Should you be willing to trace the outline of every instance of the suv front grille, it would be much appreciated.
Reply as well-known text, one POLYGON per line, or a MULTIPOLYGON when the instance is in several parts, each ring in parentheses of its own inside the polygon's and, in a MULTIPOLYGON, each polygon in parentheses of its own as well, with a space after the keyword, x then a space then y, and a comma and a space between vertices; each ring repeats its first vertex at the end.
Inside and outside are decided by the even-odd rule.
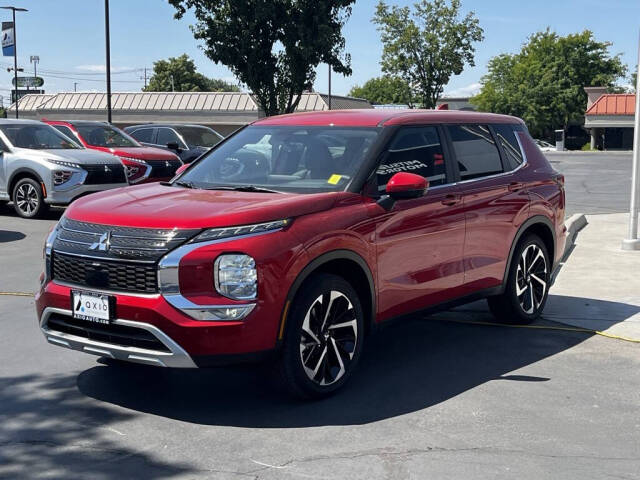
POLYGON ((152 168, 150 175, 150 178, 172 178, 181 164, 182 163, 176 160, 172 161, 160 160, 145 160, 152 168))
POLYGON ((52 330, 77 336, 91 340, 109 344, 127 347, 133 347, 156 351, 171 352, 164 344, 149 331, 139 328, 111 323, 105 324, 76 319, 65 315, 54 314, 49 317, 46 327, 52 330))
POLYGON ((55 252, 52 257, 53 264, 52 273, 53 279, 59 280, 70 283, 94 288, 136 293, 157 293, 157 277, 155 264, 140 264, 129 262, 106 261, 95 259, 76 257, 55 252))
POLYGON ((127 183, 124 167, 122 164, 103 164, 99 165, 83 165, 82 168, 88 172, 87 176, 84 183, 86 185, 113 184, 118 183, 127 183))

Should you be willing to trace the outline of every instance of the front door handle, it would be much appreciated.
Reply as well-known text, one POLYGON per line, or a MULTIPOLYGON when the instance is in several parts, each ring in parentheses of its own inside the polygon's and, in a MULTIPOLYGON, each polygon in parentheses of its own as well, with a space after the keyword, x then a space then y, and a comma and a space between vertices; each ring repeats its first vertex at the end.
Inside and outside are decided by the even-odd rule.
POLYGON ((461 200, 461 196, 458 194, 447 194, 441 201, 442 204, 448 206, 452 206, 458 204, 461 200))
POLYGON ((514 192, 521 190, 523 187, 524 189, 524 183, 522 182, 511 182, 508 186, 508 190, 514 192))

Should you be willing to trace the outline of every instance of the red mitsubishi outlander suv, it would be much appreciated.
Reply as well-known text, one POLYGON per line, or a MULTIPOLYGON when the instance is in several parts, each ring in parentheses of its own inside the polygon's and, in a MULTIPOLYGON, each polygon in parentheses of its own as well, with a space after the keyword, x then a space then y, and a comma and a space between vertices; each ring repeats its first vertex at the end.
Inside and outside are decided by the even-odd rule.
POLYGON ((182 164, 180 158, 175 154, 159 148, 144 146, 123 131, 107 123, 95 121, 51 121, 43 118, 43 122, 52 126, 68 137, 81 143, 85 148, 103 151, 118 156, 125 169, 129 184, 156 182, 171 179, 182 164))
POLYGON ((507 116, 471 112, 429 111, 350 110, 295 114, 262 119, 238 131, 181 172, 172 182, 133 186, 99 193, 74 201, 47 238, 44 253, 46 263, 36 304, 40 327, 49 343, 109 358, 168 367, 206 367, 272 356, 277 359, 283 379, 293 393, 306 398, 325 396, 342 386, 354 371, 368 334, 390 319, 487 297, 490 310, 503 322, 530 323, 542 313, 556 266, 564 250, 564 179, 541 154, 521 120, 507 116))

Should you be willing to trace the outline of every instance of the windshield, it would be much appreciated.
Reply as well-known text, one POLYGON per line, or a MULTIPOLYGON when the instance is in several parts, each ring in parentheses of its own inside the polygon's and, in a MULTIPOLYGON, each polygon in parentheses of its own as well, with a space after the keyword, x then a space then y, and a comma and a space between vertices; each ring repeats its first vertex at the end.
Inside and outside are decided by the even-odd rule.
POLYGON ((314 127, 273 126, 251 126, 242 130, 205 156, 180 177, 180 185, 188 184, 196 188, 236 187, 251 186, 272 190, 302 193, 312 193, 344 190, 365 159, 367 153, 379 134, 379 128, 314 127))
POLYGON ((0 128, 14 147, 30 149, 77 149, 82 148, 77 144, 54 128, 48 125, 42 124, 12 124, 0 126, 0 128))
POLYGON ((117 128, 107 125, 102 124, 96 125, 83 125, 74 125, 76 129, 84 141, 89 145, 109 148, 126 147, 140 147, 141 145, 135 140, 117 128))
POLYGON ((220 142, 224 138, 216 132, 208 128, 202 127, 180 127, 176 129, 183 139, 189 148, 202 147, 211 148, 220 142))

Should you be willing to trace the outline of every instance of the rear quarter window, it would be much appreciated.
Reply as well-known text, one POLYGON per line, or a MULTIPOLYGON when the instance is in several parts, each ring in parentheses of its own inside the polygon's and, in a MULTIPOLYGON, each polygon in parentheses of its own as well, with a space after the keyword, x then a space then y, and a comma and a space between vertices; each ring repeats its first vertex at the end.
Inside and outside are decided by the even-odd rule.
POLYGON ((503 172, 503 167, 498 148, 487 125, 453 125, 447 127, 457 161, 461 180, 468 180, 498 174, 503 172))
POLYGON ((497 141, 500 145, 503 151, 507 170, 510 171, 519 167, 524 162, 524 156, 516 136, 518 131, 523 131, 522 125, 514 125, 501 124, 493 126, 497 141))

